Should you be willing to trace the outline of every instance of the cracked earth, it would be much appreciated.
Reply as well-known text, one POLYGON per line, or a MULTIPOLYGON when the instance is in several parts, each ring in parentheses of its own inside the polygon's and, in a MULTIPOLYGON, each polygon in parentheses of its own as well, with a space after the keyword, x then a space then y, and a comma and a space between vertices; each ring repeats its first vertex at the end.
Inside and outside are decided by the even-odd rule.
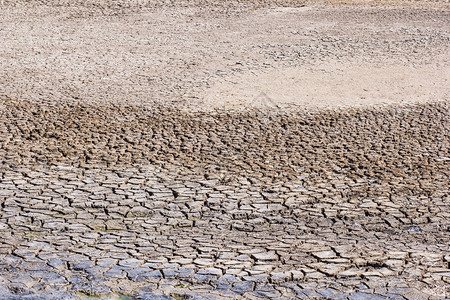
POLYGON ((145 1, 94 2, 84 1, 2 1, 0 9, 0 299, 247 299, 448 299, 450 295, 450 176, 449 35, 449 5, 443 1, 316 2, 312 1, 177 2, 145 1))

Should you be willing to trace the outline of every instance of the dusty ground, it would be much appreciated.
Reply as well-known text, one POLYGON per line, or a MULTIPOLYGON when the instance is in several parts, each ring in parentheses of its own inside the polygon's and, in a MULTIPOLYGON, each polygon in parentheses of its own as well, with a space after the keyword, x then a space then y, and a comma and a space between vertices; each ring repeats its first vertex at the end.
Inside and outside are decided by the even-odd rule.
POLYGON ((298 298, 313 299, 447 299, 450 294, 450 222, 449 177, 450 145, 449 78, 449 4, 444 1, 209 1, 205 2, 161 1, 1 1, 0 9, 0 299, 69 299, 98 295, 144 299, 298 298))
POLYGON ((450 74, 449 61, 449 7, 443 3, 409 2, 407 6, 391 5, 366 6, 356 5, 328 5, 324 2, 285 2, 283 7, 270 2, 206 2, 202 4, 191 2, 164 5, 156 1, 123 2, 123 8, 86 2, 30 1, 25 2, 7 1, 2 5, 0 35, 0 93, 16 99, 55 103, 66 102, 81 102, 95 104, 130 104, 151 107, 156 104, 186 106, 191 109, 205 109, 249 106, 258 95, 264 93, 276 104, 295 104, 303 106, 327 106, 436 100, 448 99, 450 74))

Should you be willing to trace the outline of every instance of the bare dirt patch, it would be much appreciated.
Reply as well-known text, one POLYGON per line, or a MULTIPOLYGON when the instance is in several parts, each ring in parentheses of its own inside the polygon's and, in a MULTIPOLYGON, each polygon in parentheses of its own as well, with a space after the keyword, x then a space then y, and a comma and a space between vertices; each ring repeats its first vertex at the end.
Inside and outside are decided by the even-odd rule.
POLYGON ((209 299, 300 298, 387 298, 427 299, 431 296, 448 298, 450 225, 449 204, 450 119, 449 106, 449 7, 447 2, 421 1, 140 1, 47 0, 35 1, 2 1, 0 9, 0 297, 77 298, 83 295, 98 295, 113 299, 124 293, 140 299, 171 298, 196 298, 207 295, 209 299))
POLYGON ((212 108, 233 108, 254 107, 258 108, 275 106, 326 107, 361 106, 387 104, 401 104, 407 102, 421 102, 449 99, 450 69, 437 69, 429 66, 413 67, 391 65, 382 67, 361 66, 330 63, 309 68, 304 67, 284 68, 229 78, 225 81, 214 84, 207 92, 205 99, 205 106, 208 105, 212 108))
POLYGON ((165 6, 158 1, 111 3, 49 1, 35 2, 13 2, 5 1, 0 12, 0 93, 11 98, 51 103, 72 102, 137 105, 149 107, 156 105, 173 106, 196 110, 245 106, 260 92, 264 92, 276 103, 292 103, 302 106, 318 105, 322 106, 404 102, 448 99, 449 61, 449 7, 443 3, 426 2, 421 6, 414 1, 404 5, 377 1, 363 6, 361 1, 339 6, 336 1, 322 2, 226 2, 209 2, 202 4, 180 2, 165 6))

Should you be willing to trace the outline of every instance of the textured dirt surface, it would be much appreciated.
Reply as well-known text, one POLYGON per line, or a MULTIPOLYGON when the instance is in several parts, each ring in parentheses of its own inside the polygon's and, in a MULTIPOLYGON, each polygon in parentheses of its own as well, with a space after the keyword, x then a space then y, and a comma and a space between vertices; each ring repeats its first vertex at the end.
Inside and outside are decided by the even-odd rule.
POLYGON ((93 296, 105 299, 448 299, 450 282, 450 140, 448 3, 427 1, 341 1, 147 2, 80 1, 2 1, 0 15, 0 299, 87 299, 93 296))
POLYGON ((139 105, 149 107, 157 105, 184 107, 190 109, 239 108, 243 106, 261 106, 254 99, 264 92, 275 104, 291 104, 305 106, 333 106, 449 99, 450 74, 449 67, 449 11, 446 3, 421 2, 422 6, 413 3, 369 6, 355 5, 328 5, 324 2, 280 2, 283 6, 274 2, 206 2, 202 4, 194 2, 165 4, 155 1, 118 2, 113 4, 84 1, 5 1, 0 12, 0 93, 16 99, 46 102, 82 102, 86 103, 139 105))
POLYGON ((388 108, 312 112, 308 111, 250 112, 213 114, 79 106, 51 107, 4 99, 1 153, 1 256, 4 284, 19 294, 32 288, 39 291, 49 286, 92 294, 115 292, 145 296, 145 291, 161 292, 179 295, 207 294, 217 297, 364 297, 445 297, 449 281, 449 146, 450 124, 448 103, 444 103, 388 108))

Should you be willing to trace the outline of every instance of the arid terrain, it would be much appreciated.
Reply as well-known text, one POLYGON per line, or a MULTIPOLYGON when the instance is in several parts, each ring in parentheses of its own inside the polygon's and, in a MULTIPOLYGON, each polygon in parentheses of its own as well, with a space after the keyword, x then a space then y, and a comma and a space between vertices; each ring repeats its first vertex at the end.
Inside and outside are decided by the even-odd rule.
POLYGON ((446 1, 220 1, 68 0, 16 1, 2 0, 0 10, 0 299, 227 299, 450 299, 450 4, 446 1))

